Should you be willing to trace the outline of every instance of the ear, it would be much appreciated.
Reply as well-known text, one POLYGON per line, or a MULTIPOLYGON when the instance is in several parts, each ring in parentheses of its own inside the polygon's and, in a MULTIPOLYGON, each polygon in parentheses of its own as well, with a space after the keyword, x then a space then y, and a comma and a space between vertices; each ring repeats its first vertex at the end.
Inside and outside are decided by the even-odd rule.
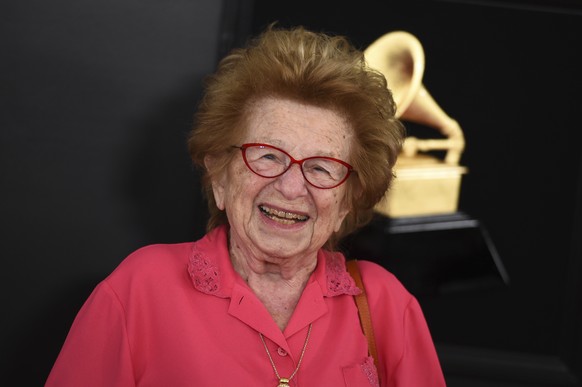
MULTIPOLYGON (((220 210, 225 210, 225 177, 223 172, 222 174, 214 177, 211 182, 214 197, 216 205, 220 210)), ((204 159, 204 163, 207 171, 213 171, 215 164, 216 160, 211 156, 207 155, 204 159)))

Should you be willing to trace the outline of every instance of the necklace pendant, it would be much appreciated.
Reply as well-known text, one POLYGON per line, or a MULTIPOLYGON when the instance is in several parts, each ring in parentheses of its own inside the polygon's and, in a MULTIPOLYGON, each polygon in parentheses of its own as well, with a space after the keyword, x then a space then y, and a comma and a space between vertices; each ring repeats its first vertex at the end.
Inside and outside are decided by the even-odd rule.
POLYGON ((277 387, 289 387, 289 379, 285 378, 280 378, 279 381, 279 385, 278 383, 277 387))

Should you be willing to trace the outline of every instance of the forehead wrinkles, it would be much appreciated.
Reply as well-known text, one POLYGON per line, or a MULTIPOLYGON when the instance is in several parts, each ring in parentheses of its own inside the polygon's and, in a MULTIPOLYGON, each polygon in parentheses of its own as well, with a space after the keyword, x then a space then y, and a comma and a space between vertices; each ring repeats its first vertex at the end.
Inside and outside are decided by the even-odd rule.
POLYGON ((247 124, 247 141, 258 142, 264 142, 278 147, 290 153, 297 149, 304 153, 304 157, 317 156, 325 156, 345 159, 349 157, 351 150, 351 142, 353 138, 353 131, 348 119, 342 114, 337 112, 333 109, 303 103, 291 100, 267 98, 256 101, 249 105, 247 124))

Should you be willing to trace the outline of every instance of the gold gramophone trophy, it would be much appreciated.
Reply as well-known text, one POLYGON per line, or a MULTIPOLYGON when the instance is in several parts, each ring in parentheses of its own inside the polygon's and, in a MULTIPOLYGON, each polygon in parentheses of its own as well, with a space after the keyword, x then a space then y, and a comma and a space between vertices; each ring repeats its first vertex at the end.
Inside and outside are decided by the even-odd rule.
POLYGON ((383 73, 393 94, 397 107, 396 116, 402 120, 416 123, 440 131, 440 137, 426 139, 407 137, 394 169, 396 177, 389 193, 375 208, 378 216, 343 242, 346 250, 353 257, 365 257, 387 268, 399 278, 409 291, 417 296, 442 295, 479 289, 487 289, 509 283, 509 278, 492 240, 483 224, 477 219, 457 210, 462 176, 468 171, 459 163, 465 144, 463 133, 458 123, 444 112, 430 95, 422 83, 425 61, 423 49, 419 41, 408 32, 396 31, 383 35, 369 46, 364 53, 369 66, 383 73))
POLYGON ((390 192, 376 207, 376 211, 392 218, 412 216, 427 216, 457 212, 461 176, 466 173, 466 169, 458 164, 465 145, 462 129, 457 122, 446 114, 433 99, 422 83, 425 61, 424 52, 421 44, 415 36, 405 31, 395 31, 383 35, 369 46, 364 53, 367 62, 370 67, 379 71, 384 75, 393 94, 397 109, 396 116, 402 120, 413 122, 437 129, 445 137, 440 139, 420 139, 413 137, 407 137, 395 167, 396 177, 390 192), (446 150, 444 160, 422 153, 434 150, 446 150))

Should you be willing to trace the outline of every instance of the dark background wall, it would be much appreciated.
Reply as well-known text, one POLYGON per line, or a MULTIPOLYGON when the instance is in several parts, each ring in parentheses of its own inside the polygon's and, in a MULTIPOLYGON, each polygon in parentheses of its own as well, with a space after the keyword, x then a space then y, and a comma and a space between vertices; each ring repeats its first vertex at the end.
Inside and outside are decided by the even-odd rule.
POLYGON ((510 3, 498 1, 390 1, 330 2, 295 1, 285 6, 264 0, 256 0, 254 27, 257 31, 276 19, 283 25, 301 24, 311 28, 345 35, 363 49, 386 32, 402 29, 415 34, 424 46, 426 58, 424 84, 444 110, 459 121, 464 130, 467 146, 461 163, 470 169, 462 184, 460 209, 485 224, 510 277, 509 286, 472 292, 462 292, 421 299, 451 385, 472 385, 469 379, 481 379, 482 385, 582 385, 580 376, 581 326, 581 219, 582 154, 579 139, 578 109, 582 100, 577 90, 581 84, 582 57, 579 46, 582 33, 582 6, 580 2, 521 1, 510 3))
POLYGON ((582 9, 575 0, 557 2, 521 1, 507 7, 503 2, 387 1, 342 2, 202 1, 36 1, 18 2, 13 0, 0 4, 0 239, 2 243, 0 354, 1 374, 21 385, 42 385, 77 311, 90 292, 130 251, 149 243, 191 240, 203 234, 206 213, 195 172, 190 165, 184 143, 201 89, 201 80, 227 48, 245 41, 249 31, 257 32, 276 19, 283 25, 302 24, 310 28, 347 35, 362 49, 385 32, 402 28, 415 34, 423 42, 427 60, 424 83, 440 105, 462 124, 468 144, 461 163, 470 169, 463 181, 460 209, 485 224, 510 276, 510 286, 421 298, 451 386, 536 386, 581 385, 582 343, 582 295, 579 283, 582 278, 582 164, 578 128, 582 60, 578 46, 582 30, 582 9))
POLYGON ((113 0, 95 1, 11 1, 0 4, 0 187, 0 238, 2 242, 0 346, 3 381, 11 380, 7 385, 29 386, 42 385, 57 355, 74 316, 97 282, 104 278, 129 252, 147 243, 191 240, 204 234, 205 212, 196 175, 192 170, 185 143, 202 86, 202 77, 214 70, 218 49, 231 38, 222 24, 226 2, 212 0, 202 1, 113 0))

